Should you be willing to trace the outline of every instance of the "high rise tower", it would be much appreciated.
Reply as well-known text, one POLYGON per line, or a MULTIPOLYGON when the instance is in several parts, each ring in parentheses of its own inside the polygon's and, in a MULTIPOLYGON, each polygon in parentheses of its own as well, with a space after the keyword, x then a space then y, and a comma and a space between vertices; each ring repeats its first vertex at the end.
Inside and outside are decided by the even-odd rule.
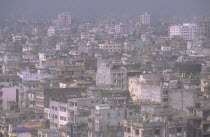
POLYGON ((71 24, 71 14, 68 12, 64 12, 58 15, 58 25, 61 26, 70 26, 71 24))

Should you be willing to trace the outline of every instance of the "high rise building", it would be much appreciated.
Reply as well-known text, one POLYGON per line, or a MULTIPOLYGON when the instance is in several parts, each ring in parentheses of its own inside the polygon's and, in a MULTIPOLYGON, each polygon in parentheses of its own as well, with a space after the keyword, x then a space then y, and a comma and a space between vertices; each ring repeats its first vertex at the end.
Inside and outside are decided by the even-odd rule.
POLYGON ((104 59, 101 59, 101 58, 97 60, 97 66, 96 81, 96 85, 99 86, 113 86, 122 90, 127 90, 128 87, 127 82, 127 68, 119 64, 111 63, 104 59))
POLYGON ((192 40, 196 38, 198 31, 198 29, 197 24, 191 23, 186 23, 182 25, 181 32, 181 37, 183 37, 183 39, 188 40, 192 40))
POLYGON ((115 26, 115 33, 120 34, 130 34, 131 32, 131 26, 127 24, 121 23, 117 24, 115 26))
POLYGON ((146 13, 140 16, 140 24, 143 25, 153 25, 154 23, 154 17, 150 14, 147 12, 146 13))
POLYGON ((169 27, 169 37, 172 38, 177 36, 181 37, 186 40, 191 40, 195 39, 198 33, 198 29, 197 24, 193 23, 185 23, 182 25, 174 25, 169 27))
POLYGON ((172 38, 176 36, 180 36, 181 34, 181 25, 172 25, 174 26, 170 26, 169 29, 169 34, 170 38, 172 38))
POLYGON ((64 12, 58 15, 58 25, 61 26, 67 26, 71 25, 71 14, 68 12, 64 12))

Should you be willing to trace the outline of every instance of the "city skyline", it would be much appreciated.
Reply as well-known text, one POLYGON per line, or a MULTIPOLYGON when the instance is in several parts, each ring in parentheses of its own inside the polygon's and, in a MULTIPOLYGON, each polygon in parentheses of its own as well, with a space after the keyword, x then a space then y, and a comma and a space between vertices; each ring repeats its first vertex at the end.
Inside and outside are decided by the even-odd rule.
POLYGON ((87 0, 89 1, 81 0, 43 0, 45 1, 39 0, 1 0, 0 9, 0 15, 29 15, 27 16, 34 15, 43 15, 41 16, 55 15, 60 12, 65 11, 70 11, 76 15, 88 15, 121 14, 126 14, 130 15, 133 14, 137 14, 145 12, 151 12, 157 15, 163 16, 167 16, 172 15, 176 16, 183 15, 181 16, 198 15, 210 15, 210 7, 209 9, 210 1, 208 0, 201 0, 203 1, 195 0, 178 0, 174 1, 162 0, 155 1, 151 0, 133 0, 129 1, 125 0, 113 0, 115 1, 108 0, 104 1, 100 0, 87 0))
POLYGON ((0 137, 210 137, 210 7, 210 0, 0 0, 0 137))

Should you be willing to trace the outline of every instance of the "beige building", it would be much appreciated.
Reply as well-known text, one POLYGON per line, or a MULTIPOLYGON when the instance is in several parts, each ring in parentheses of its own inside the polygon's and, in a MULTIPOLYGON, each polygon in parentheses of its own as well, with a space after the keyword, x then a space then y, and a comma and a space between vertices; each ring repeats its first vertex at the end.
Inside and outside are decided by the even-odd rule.
POLYGON ((125 120, 123 124, 124 124, 124 137, 186 137, 186 131, 187 121, 185 115, 185 114, 180 111, 169 109, 165 109, 158 105, 152 105, 151 103, 146 105, 142 105, 141 110, 141 115, 139 118, 131 120, 125 120))
POLYGON ((162 99, 161 97, 162 93, 162 89, 159 85, 158 83, 157 76, 152 74, 143 74, 145 75, 140 75, 140 77, 135 77, 129 78, 129 82, 128 89, 130 93, 133 100, 136 101, 147 101, 152 102, 161 103, 162 99))
POLYGON ((162 132, 164 125, 164 123, 160 122, 150 123, 146 123, 131 121, 126 121, 124 124, 124 137, 147 137, 145 136, 154 137, 160 137, 164 134, 162 132))
POLYGON ((103 44, 99 44, 99 49, 101 49, 112 53, 117 52, 121 52, 122 51, 122 47, 124 47, 120 44, 114 43, 107 43, 103 44))

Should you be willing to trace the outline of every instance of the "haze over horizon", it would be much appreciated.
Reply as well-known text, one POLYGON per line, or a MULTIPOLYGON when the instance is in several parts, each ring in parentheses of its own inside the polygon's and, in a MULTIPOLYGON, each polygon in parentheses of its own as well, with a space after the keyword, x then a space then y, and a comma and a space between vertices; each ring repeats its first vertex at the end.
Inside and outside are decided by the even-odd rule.
POLYGON ((116 14, 136 14, 148 11, 154 14, 164 16, 168 16, 172 15, 176 16, 183 15, 181 16, 204 15, 210 15, 210 0, 154 0, 0 0, 0 15, 41 15, 46 16, 51 15, 55 15, 60 12, 65 11, 69 11, 76 15, 93 15, 116 14))

